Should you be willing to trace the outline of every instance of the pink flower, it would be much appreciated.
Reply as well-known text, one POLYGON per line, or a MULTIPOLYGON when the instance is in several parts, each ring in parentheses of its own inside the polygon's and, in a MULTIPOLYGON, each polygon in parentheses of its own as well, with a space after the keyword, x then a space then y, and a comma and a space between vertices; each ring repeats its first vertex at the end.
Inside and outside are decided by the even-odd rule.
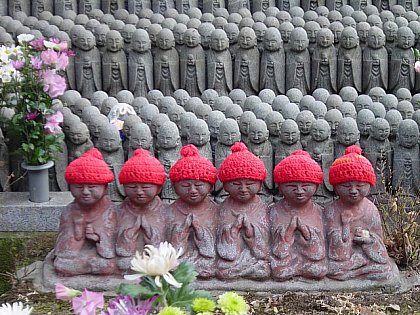
POLYGON ((36 111, 37 112, 30 112, 26 114, 26 120, 32 120, 36 119, 39 115, 40 113, 36 111))
POLYGON ((25 63, 24 61, 20 60, 13 60, 12 63, 13 67, 17 70, 21 70, 24 67, 25 63))
POLYGON ((61 131, 61 127, 58 125, 63 122, 63 116, 61 112, 62 111, 58 111, 54 114, 48 115, 47 114, 46 119, 47 122, 44 127, 49 133, 53 133, 61 131))
POLYGON ((58 57, 57 62, 56 69, 59 70, 65 70, 69 63, 69 59, 66 53, 60 53, 58 57))
POLYGON ((36 56, 32 56, 31 59, 31 64, 33 68, 37 70, 41 70, 42 69, 43 63, 41 59, 40 58, 36 56))
POLYGON ((76 297, 72 299, 72 308, 75 314, 86 315, 96 315, 96 308, 104 308, 104 300, 103 293, 93 292, 89 291, 85 289, 80 297, 76 297))
POLYGON ((44 50, 45 47, 44 46, 43 41, 44 43, 44 38, 42 37, 39 38, 34 40, 30 42, 30 44, 34 49, 39 51, 44 50))
POLYGON ((55 289, 56 297, 57 299, 66 301, 70 301, 74 298, 82 294, 81 293, 81 292, 77 290, 69 288, 60 283, 58 283, 55 285, 55 289))
POLYGON ((55 73, 54 71, 50 70, 45 70, 41 75, 43 79, 44 86, 43 91, 49 93, 50 97, 54 98, 63 94, 66 89, 66 83, 64 77, 61 76, 55 73))
POLYGON ((72 57, 76 55, 76 54, 73 50, 69 49, 66 49, 61 52, 64 53, 69 57, 72 57))
POLYGON ((58 59, 58 53, 51 49, 49 49, 44 51, 40 54, 41 59, 44 63, 45 64, 50 64, 48 65, 56 64, 58 59))
POLYGON ((420 61, 416 61, 415 64, 415 66, 414 67, 416 72, 419 73, 420 73, 420 61))

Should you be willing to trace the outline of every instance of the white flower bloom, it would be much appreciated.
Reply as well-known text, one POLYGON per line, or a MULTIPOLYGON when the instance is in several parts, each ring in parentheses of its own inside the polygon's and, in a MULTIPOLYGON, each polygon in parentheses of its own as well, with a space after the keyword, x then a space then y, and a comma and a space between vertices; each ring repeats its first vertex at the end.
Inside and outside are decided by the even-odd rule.
POLYGON ((155 277, 155 283, 158 287, 162 286, 160 278, 162 275, 167 283, 177 288, 179 288, 183 285, 177 281, 170 272, 179 265, 178 259, 182 252, 182 248, 177 252, 169 242, 160 243, 158 248, 151 245, 146 245, 143 253, 141 256, 137 251, 135 256, 131 261, 131 269, 140 273, 136 275, 126 275, 125 278, 131 280, 137 279, 144 275, 155 277))
POLYGON ((61 47, 58 44, 50 41, 44 40, 43 43, 46 48, 51 49, 58 49, 61 47))
POLYGON ((2 304, 0 307, 0 315, 28 315, 32 313, 33 309, 33 307, 24 306, 22 302, 16 302, 11 305, 8 303, 2 304))
POLYGON ((34 35, 30 34, 21 34, 17 36, 18 42, 21 44, 25 42, 29 42, 33 40, 34 39, 34 35))

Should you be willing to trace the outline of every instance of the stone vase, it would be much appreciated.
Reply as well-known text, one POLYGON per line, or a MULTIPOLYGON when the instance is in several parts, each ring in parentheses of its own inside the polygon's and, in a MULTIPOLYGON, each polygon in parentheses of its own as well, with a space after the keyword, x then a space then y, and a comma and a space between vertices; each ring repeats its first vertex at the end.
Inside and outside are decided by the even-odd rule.
POLYGON ((29 199, 31 202, 40 203, 49 201, 49 179, 48 170, 54 165, 54 161, 50 161, 45 164, 36 166, 32 165, 27 165, 26 163, 22 163, 22 168, 27 171, 28 185, 29 195, 29 199))

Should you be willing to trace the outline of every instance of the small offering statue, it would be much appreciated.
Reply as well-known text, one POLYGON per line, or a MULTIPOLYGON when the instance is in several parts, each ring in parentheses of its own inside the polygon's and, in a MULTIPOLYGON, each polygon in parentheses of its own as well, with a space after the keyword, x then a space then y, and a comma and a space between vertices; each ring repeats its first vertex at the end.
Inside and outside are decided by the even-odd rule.
POLYGON ((115 234, 117 219, 113 205, 108 195, 108 184, 114 180, 113 174, 97 149, 93 148, 69 164, 65 172, 65 179, 69 185, 74 201, 68 205, 61 215, 59 231, 53 255, 54 259, 53 265, 57 273, 66 276, 73 276, 87 274, 107 275, 115 273, 115 234))
POLYGON ((119 181, 124 187, 126 198, 121 205, 118 220, 118 227, 116 241, 117 266, 122 270, 127 270, 130 266, 130 262, 136 251, 142 252, 145 245, 152 245, 156 246, 161 242, 165 240, 165 230, 166 223, 163 203, 159 197, 159 194, 166 179, 166 173, 161 163, 155 158, 150 155, 149 151, 142 149, 137 149, 132 157, 126 161, 119 175, 119 181))
POLYGON ((270 276, 269 260, 269 248, 268 244, 269 230, 268 207, 257 194, 261 189, 267 174, 264 163, 249 151, 243 143, 236 143, 231 147, 232 153, 220 166, 219 177, 225 191, 229 193, 229 197, 220 205, 217 241, 217 251, 220 258, 217 263, 216 276, 220 279, 233 279, 239 277, 253 279, 266 279, 270 276))
POLYGON ((271 260, 272 277, 281 281, 285 281, 294 277, 302 277, 312 279, 319 279, 325 276, 327 272, 327 265, 325 251, 325 240, 321 208, 312 201, 312 197, 317 190, 318 185, 323 184, 323 173, 321 167, 310 156, 308 152, 297 150, 283 160, 274 169, 274 180, 278 185, 280 194, 285 198, 270 207, 271 238, 273 242, 271 260))
POLYGON ((327 277, 338 280, 365 279, 381 280, 390 278, 392 271, 392 265, 387 253, 383 240, 383 236, 380 215, 375 205, 365 197, 369 194, 371 186, 376 186, 376 176, 370 161, 362 156, 360 147, 354 145, 346 148, 344 156, 337 158, 333 163, 330 169, 329 176, 330 182, 339 198, 326 207, 324 211, 328 247, 329 269, 327 277))
POLYGON ((210 161, 204 157, 200 155, 198 150, 193 144, 184 146, 181 150, 181 158, 172 167, 170 173, 170 178, 173 184, 175 191, 179 198, 168 207, 167 212, 169 217, 168 230, 168 238, 175 248, 181 248, 185 251, 182 257, 193 263, 200 277, 205 278, 214 277, 215 273, 215 266, 216 252, 215 248, 217 220, 217 205, 210 199, 209 195, 212 190, 217 178, 216 169, 210 161))

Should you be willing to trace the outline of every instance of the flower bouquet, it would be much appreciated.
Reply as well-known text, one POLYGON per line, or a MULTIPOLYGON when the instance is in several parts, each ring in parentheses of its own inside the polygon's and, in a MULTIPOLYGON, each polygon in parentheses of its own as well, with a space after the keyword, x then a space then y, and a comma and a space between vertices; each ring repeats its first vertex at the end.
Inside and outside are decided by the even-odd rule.
POLYGON ((15 114, 9 122, 9 133, 18 143, 18 149, 16 153, 21 156, 26 164, 33 166, 42 165, 55 159, 57 153, 62 150, 60 142, 62 136, 59 124, 63 121, 62 113, 52 108, 52 99, 63 94, 66 89, 65 70, 69 63, 69 57, 72 53, 67 47, 67 43, 56 39, 45 40, 41 38, 36 40, 32 34, 22 34, 18 36, 19 46, 13 47, 0 46, 0 106, 5 106, 13 109, 15 114))
POLYGON ((192 314, 201 315, 223 314, 228 315, 247 315, 249 311, 249 306, 243 298, 234 292, 227 292, 219 296, 217 302, 213 300, 208 292, 195 290, 190 286, 195 280, 197 275, 192 264, 186 261, 179 263, 178 259, 182 252, 174 249, 171 244, 165 242, 160 244, 157 248, 151 245, 146 245, 143 254, 137 253, 131 262, 131 269, 136 273, 132 275, 126 275, 125 278, 136 282, 132 284, 121 284, 117 290, 118 296, 109 302, 105 309, 103 294, 86 290, 82 292, 68 288, 60 284, 56 284, 56 295, 58 299, 71 301, 74 314, 89 315, 95 315, 101 308, 100 315, 186 315, 192 314))

